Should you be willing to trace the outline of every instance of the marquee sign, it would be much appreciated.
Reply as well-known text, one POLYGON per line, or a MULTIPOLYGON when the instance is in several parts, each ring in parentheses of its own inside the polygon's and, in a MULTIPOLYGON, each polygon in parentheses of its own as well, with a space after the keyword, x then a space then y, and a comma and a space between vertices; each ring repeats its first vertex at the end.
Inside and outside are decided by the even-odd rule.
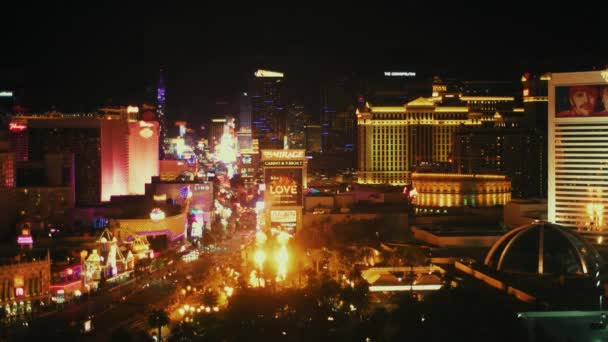
POLYGON ((278 223, 287 222, 296 222, 297 218, 297 214, 296 210, 271 210, 270 214, 271 216, 271 222, 280 222, 278 223))
POLYGON ((263 161, 263 166, 266 167, 302 167, 303 165, 303 161, 301 160, 266 160, 268 161, 263 161))
POLYGON ((301 223, 301 215, 299 214, 303 205, 303 195, 306 179, 306 161, 305 150, 301 149, 299 150, 283 149, 285 150, 261 150, 261 161, 264 172, 264 184, 261 184, 260 188, 264 188, 264 200, 266 207, 266 219, 271 228, 293 233, 301 223))
POLYGON ((305 157, 305 150, 262 150, 262 160, 283 160, 304 159, 305 157))

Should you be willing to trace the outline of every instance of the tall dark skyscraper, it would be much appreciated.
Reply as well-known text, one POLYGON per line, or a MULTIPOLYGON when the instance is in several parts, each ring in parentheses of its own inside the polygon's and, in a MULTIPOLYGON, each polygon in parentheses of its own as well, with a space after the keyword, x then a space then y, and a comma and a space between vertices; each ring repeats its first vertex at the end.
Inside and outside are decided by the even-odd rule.
POLYGON ((159 81, 157 89, 157 114, 160 127, 160 135, 159 154, 160 158, 163 158, 163 148, 167 132, 166 115, 166 70, 161 67, 160 72, 159 81))
POLYGON ((240 95, 239 100, 239 130, 243 132, 251 132, 251 101, 249 96, 247 92, 245 92, 240 95))
POLYGON ((252 149, 252 131, 251 114, 252 116, 251 101, 248 92, 242 92, 239 98, 239 114, 238 127, 239 127, 237 135, 238 135, 239 149, 252 149))
POLYGON ((324 152, 329 152, 347 150, 353 148, 354 140, 354 132, 356 124, 355 119, 355 102, 362 92, 357 87, 357 80, 352 77, 346 76, 328 80, 321 86, 320 99, 321 106, 320 119, 322 150, 324 152), (344 119, 350 122, 344 122, 344 119))
POLYGON ((252 138, 258 140, 260 149, 269 148, 282 148, 285 134, 286 136, 286 93, 285 82, 283 73, 265 70, 256 70, 254 77, 251 81, 249 87, 249 94, 251 101, 252 131, 252 138))
POLYGON ((525 120, 522 126, 528 129, 535 142, 537 154, 531 161, 537 165, 536 169, 538 170, 534 177, 537 183, 535 188, 538 188, 538 196, 542 198, 546 198, 548 193, 548 104, 548 83, 551 78, 551 74, 545 73, 546 74, 534 75, 527 74, 522 76, 523 98, 523 102, 525 114, 525 120))
POLYGON ((289 144, 290 148, 299 149, 305 148, 305 126, 311 124, 311 119, 309 114, 305 110, 304 106, 298 103, 292 103, 288 106, 287 113, 288 116, 287 127, 289 144))

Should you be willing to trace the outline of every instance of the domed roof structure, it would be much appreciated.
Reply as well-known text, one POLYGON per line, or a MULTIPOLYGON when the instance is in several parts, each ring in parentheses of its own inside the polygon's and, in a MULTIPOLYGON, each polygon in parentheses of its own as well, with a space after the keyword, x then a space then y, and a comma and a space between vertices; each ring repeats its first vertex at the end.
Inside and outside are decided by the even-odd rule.
POLYGON ((568 228, 545 222, 538 222, 511 230, 496 242, 485 257, 484 265, 501 272, 546 275, 582 275, 593 274, 604 264, 597 250, 582 237, 568 228))

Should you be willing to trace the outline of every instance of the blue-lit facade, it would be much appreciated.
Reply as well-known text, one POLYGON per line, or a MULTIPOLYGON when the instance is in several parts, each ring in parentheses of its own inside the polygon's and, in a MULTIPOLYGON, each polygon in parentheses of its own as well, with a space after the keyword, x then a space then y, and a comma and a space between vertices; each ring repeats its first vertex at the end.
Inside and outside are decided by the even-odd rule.
POLYGON ((252 139, 258 139, 260 149, 271 148, 282 148, 283 144, 283 138, 286 134, 286 129, 285 86, 283 77, 260 77, 256 76, 251 82, 249 95, 251 102, 251 117, 252 139))
POLYGON ((159 123, 160 129, 160 142, 159 146, 160 158, 163 158, 163 147, 165 140, 167 132, 166 119, 165 113, 166 109, 166 70, 161 68, 160 73, 159 81, 157 89, 157 115, 159 123))
POLYGON ((329 81, 321 87, 321 93, 320 123, 321 131, 321 144, 323 152, 337 152, 352 151, 355 143, 355 136, 356 119, 355 112, 356 108, 355 99, 361 99, 365 103, 365 99, 361 96, 360 84, 354 79, 350 77, 343 78, 329 81))

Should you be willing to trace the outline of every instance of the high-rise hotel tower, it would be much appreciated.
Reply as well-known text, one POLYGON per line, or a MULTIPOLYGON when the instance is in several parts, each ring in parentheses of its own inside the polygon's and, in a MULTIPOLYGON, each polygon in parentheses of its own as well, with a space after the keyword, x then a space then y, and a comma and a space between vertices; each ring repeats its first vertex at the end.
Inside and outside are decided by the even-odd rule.
POLYGON ((604 216, 608 208, 608 70, 600 71, 568 73, 553 73, 549 82, 548 139, 548 219, 552 222, 580 230, 590 235, 598 235, 606 232, 606 221, 604 216))

